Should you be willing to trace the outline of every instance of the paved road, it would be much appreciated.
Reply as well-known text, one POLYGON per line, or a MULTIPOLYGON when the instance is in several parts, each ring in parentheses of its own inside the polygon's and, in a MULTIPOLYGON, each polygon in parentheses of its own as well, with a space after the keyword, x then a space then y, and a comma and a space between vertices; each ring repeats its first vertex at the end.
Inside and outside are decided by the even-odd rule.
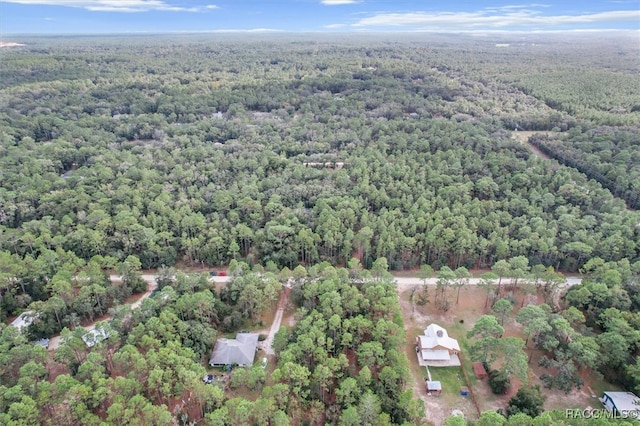
MULTIPOLYGON (((273 337, 278 330, 282 319, 284 308, 279 308, 277 312, 268 337, 263 344, 268 355, 273 353, 272 346, 273 337)), ((139 299, 130 305, 132 309, 138 308, 142 303, 144 299, 148 298, 157 287, 156 275, 150 274, 143 274, 141 277, 148 283, 147 290, 139 299)), ((399 286, 416 286, 425 284, 425 280, 417 277, 396 277, 395 280, 399 286)), ((58 334, 50 339, 48 349, 55 350, 59 347, 61 340, 58 334)), ((566 286, 572 286, 580 284, 582 281, 581 277, 571 276, 566 278, 566 286)), ((231 281, 233 277, 227 276, 215 276, 208 279, 217 283, 226 283, 231 281)), ((431 278, 426 280, 426 284, 431 285, 436 285, 438 278, 431 278)), ((470 285, 477 285, 481 280, 478 278, 472 278, 468 281, 470 285)), ((110 275, 110 281, 121 281, 121 276, 115 275, 110 275)), ((88 331, 93 330, 95 327, 95 322, 83 327, 88 331)), ((509 284, 513 281, 508 278, 502 278, 502 284, 509 284)), ((110 318, 103 318, 104 322, 110 318)))
MULTIPOLYGON (((398 285, 422 285, 426 282, 424 280, 417 277, 396 277, 395 280, 398 285)), ((566 277, 566 286, 572 286, 580 284, 583 280, 579 277, 575 276, 566 277)), ((477 285, 481 282, 481 278, 469 278, 469 285, 477 285)), ((437 278, 431 278, 426 280, 427 285, 436 285, 437 281, 437 278)), ((502 285, 508 284, 512 284, 513 280, 509 278, 502 278, 502 285)))

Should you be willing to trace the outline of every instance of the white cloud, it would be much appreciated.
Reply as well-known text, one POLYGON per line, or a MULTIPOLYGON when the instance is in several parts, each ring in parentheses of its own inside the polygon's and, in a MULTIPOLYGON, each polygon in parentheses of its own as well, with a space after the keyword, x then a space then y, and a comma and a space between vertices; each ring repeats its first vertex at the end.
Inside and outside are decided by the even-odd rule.
POLYGON ((333 24, 325 25, 324 28, 331 29, 343 28, 347 26, 347 24, 343 24, 337 23, 338 24, 333 24))
POLYGON ((508 11, 522 9, 526 9, 546 7, 550 7, 550 5, 535 3, 530 4, 508 5, 489 7, 483 9, 487 11, 508 11))
POLYGON ((322 0, 321 3, 325 5, 338 5, 353 4, 359 2, 356 0, 322 0))
POLYGON ((197 7, 183 7, 170 4, 165 0, 3 0, 4 2, 31 5, 37 5, 60 6, 82 8, 92 11, 105 12, 143 12, 155 10, 161 11, 194 12, 216 9, 217 5, 209 5, 197 7))
POLYGON ((640 18, 640 11, 636 10, 603 12, 577 15, 544 15, 534 10, 509 7, 505 9, 503 7, 473 12, 425 12, 421 11, 406 13, 379 13, 359 20, 352 25, 356 27, 406 27, 406 29, 432 31, 456 32, 498 29, 533 29, 550 28, 569 25, 620 22, 637 22, 640 18))

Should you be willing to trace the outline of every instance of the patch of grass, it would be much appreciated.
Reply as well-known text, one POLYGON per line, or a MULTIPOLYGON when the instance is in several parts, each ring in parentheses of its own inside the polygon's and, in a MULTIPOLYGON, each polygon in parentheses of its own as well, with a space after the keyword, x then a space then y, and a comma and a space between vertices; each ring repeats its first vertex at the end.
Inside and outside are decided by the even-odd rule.
POLYGON ((626 390, 617 385, 607 382, 603 376, 599 374, 595 374, 590 375, 590 381, 588 384, 590 388, 597 397, 601 397, 605 391, 623 391, 626 390))
POLYGON ((280 297, 278 295, 278 300, 268 307, 262 314, 258 323, 255 328, 256 329, 268 327, 273 323, 276 313, 278 309, 278 301, 280 297))
POLYGON ((478 413, 473 402, 471 395, 461 396, 461 388, 467 385, 461 367, 431 367, 430 369, 432 380, 441 382, 442 386, 442 393, 438 398, 442 399, 448 412, 451 410, 461 410, 467 419, 477 419, 478 413))
POLYGON ((207 370, 207 374, 213 374, 217 376, 222 376, 226 374, 227 372, 226 368, 224 367, 212 367, 208 366, 207 370))
POLYGON ((242 398, 251 401, 256 401, 260 396, 262 392, 262 387, 254 390, 251 390, 244 386, 239 387, 239 388, 231 390, 231 389, 225 392, 225 397, 230 399, 233 398, 242 398))
POLYGON ((458 400, 460 393, 461 387, 466 385, 462 371, 460 367, 431 367, 430 369, 432 380, 441 382, 442 386, 442 396, 448 400, 458 400))
POLYGON ((462 363, 461 367, 469 380, 468 386, 472 387, 477 385, 479 381, 475 376, 469 349, 470 344, 467 338, 467 333, 471 326, 465 323, 461 323, 456 317, 456 320, 451 328, 451 335, 457 339, 461 349, 461 354, 460 358, 462 363))
POLYGON ((441 382, 443 391, 440 397, 445 400, 446 405, 452 409, 456 409, 461 410, 467 419, 477 419, 478 413, 473 402, 471 395, 461 396, 461 388, 467 385, 461 367, 435 367, 430 369, 432 378, 441 382))
POLYGON ((394 270, 390 271, 393 276, 396 277, 416 277, 419 270, 417 269, 410 269, 408 270, 394 270))
MULTIPOLYGON (((582 372, 581 377, 585 383, 580 389, 573 388, 568 394, 555 388, 551 389, 546 388, 543 382, 537 377, 529 382, 532 384, 540 384, 543 393, 547 398, 545 404, 545 410, 563 410, 571 408, 584 408, 590 406, 596 408, 601 408, 601 402, 596 398, 601 397, 604 391, 616 391, 625 390, 618 386, 607 382, 605 377, 595 372, 582 372)), ((531 364, 531 369, 536 371, 537 374, 550 374, 550 372, 542 367, 538 366, 536 361, 539 357, 534 355, 534 360, 531 364)), ((536 351, 537 356, 540 351, 536 351)))

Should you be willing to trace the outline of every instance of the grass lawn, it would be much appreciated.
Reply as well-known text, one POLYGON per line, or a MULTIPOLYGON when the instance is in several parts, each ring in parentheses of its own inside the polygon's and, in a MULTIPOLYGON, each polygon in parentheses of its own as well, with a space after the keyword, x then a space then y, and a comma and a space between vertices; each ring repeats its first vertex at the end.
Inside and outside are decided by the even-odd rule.
POLYGON ((471 393, 465 396, 461 395, 461 388, 467 386, 463 372, 461 367, 430 367, 429 369, 431 374, 432 380, 440 381, 442 386, 442 394, 436 398, 440 399, 449 410, 458 410, 462 411, 466 419, 476 419, 478 415, 471 393))
POLYGON ((441 382, 442 386, 442 396, 445 397, 455 396, 457 398, 460 394, 461 387, 466 386, 463 374, 460 367, 431 367, 429 370, 431 373, 432 380, 441 382))
POLYGON ((624 389, 616 385, 608 383, 602 376, 594 373, 589 375, 588 382, 579 392, 574 390, 567 395, 558 390, 553 390, 543 389, 543 394, 547 394, 547 399, 545 403, 545 409, 550 410, 554 409, 563 410, 569 408, 584 408, 588 406, 595 408, 601 408, 602 406, 598 398, 602 396, 605 391, 624 391, 624 389), (580 398, 571 398, 575 395, 580 395, 580 398))

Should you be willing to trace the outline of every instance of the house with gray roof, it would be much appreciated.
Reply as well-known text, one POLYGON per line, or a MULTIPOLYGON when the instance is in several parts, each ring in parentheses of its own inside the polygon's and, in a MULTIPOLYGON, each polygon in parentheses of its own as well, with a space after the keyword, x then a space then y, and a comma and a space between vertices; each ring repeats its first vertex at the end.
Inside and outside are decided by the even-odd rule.
POLYGON ((219 338, 216 342, 209 363, 212 367, 233 366, 233 365, 244 366, 251 366, 253 363, 257 347, 259 335, 256 333, 238 333, 235 339, 219 338))

